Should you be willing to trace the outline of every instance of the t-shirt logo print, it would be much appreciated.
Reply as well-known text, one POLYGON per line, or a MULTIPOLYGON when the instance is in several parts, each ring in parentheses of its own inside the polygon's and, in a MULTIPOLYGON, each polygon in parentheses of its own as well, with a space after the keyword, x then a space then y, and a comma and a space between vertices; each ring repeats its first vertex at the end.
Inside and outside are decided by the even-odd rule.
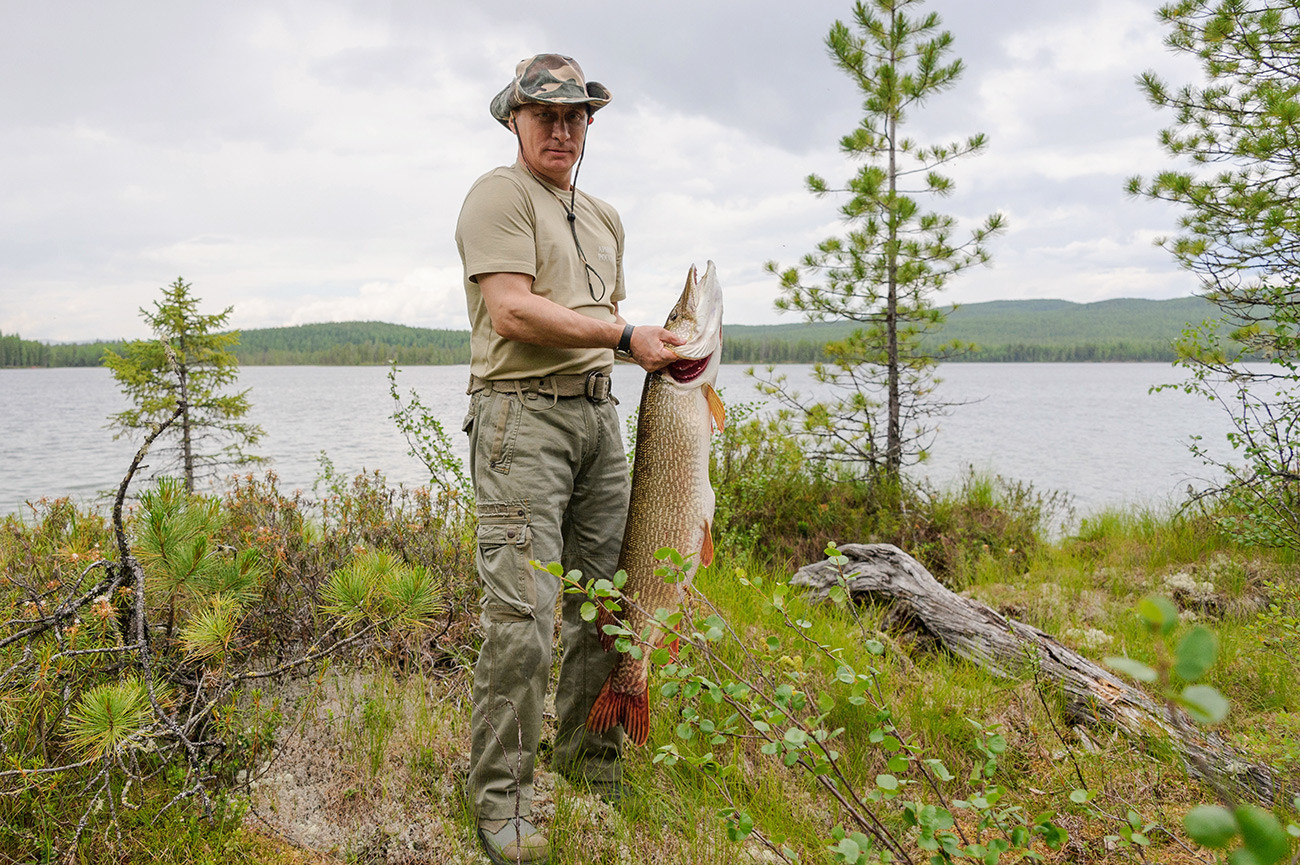
POLYGON ((606 245, 599 245, 597 251, 598 260, 613 263, 615 259, 614 251, 613 247, 606 245))

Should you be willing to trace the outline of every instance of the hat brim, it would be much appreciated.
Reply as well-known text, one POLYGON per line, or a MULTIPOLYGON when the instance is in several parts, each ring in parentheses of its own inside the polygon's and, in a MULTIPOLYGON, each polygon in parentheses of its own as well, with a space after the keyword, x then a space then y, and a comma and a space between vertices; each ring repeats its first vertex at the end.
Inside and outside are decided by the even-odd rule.
POLYGON ((612 98, 610 91, 597 81, 586 82, 585 88, 587 96, 583 97, 559 97, 552 99, 541 99, 524 95, 520 92, 516 81, 512 81, 493 98, 490 104, 491 115, 502 125, 508 129, 510 114, 524 104, 587 104, 591 113, 608 104, 612 98))

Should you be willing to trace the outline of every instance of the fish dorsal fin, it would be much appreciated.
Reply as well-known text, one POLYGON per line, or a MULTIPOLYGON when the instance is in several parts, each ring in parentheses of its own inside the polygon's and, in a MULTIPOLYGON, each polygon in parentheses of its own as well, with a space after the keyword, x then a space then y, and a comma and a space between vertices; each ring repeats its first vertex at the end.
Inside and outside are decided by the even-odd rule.
POLYGON ((706 567, 712 564, 714 556, 714 546, 711 534, 711 522, 707 519, 704 524, 704 534, 702 546, 700 553, 700 563, 706 567))
POLYGON ((725 409, 720 397, 712 386, 707 383, 703 385, 705 395, 712 418, 715 426, 718 431, 723 431, 725 427, 725 409))

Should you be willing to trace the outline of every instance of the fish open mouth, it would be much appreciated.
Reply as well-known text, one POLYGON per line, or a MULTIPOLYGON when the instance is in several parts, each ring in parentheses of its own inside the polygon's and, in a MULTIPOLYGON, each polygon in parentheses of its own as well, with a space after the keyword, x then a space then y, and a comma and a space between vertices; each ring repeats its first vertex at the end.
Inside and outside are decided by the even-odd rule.
POLYGON ((708 368, 712 355, 701 358, 686 358, 669 364, 666 369, 673 379, 681 383, 688 383, 699 377, 708 368))

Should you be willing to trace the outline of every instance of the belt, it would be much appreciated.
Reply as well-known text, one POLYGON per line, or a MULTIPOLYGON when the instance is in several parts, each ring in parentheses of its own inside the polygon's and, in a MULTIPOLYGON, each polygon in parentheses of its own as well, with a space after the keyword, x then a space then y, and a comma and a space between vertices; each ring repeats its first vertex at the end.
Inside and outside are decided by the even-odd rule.
POLYGON ((472 394, 486 389, 501 393, 538 394, 557 398, 566 397, 584 397, 593 402, 603 402, 611 397, 611 379, 608 371, 599 370, 581 374, 558 374, 533 378, 487 380, 471 375, 467 393, 472 394))

